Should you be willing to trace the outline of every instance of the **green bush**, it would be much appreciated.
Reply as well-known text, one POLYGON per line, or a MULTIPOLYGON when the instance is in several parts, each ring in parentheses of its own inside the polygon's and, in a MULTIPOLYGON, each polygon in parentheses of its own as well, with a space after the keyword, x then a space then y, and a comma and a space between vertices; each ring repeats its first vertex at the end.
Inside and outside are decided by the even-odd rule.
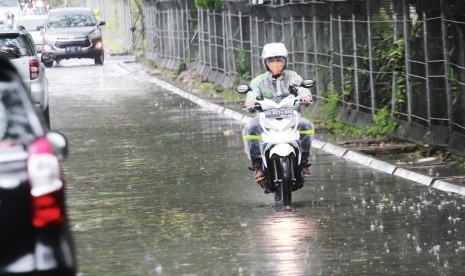
POLYGON ((234 86, 236 86, 242 83, 242 82, 250 80, 250 72, 247 67, 246 60, 246 53, 244 48, 240 47, 238 50, 238 58, 236 62, 236 73, 234 82, 234 86))

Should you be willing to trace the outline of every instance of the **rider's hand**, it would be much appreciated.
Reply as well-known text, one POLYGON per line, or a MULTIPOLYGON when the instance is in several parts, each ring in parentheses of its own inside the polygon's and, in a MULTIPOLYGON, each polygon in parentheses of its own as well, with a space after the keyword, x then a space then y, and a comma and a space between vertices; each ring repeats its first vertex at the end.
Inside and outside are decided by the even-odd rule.
POLYGON ((255 110, 256 108, 256 103, 254 102, 248 102, 247 101, 246 106, 249 110, 255 110))
POLYGON ((301 98, 301 104, 305 106, 309 106, 312 102, 311 98, 307 96, 305 96, 301 98))

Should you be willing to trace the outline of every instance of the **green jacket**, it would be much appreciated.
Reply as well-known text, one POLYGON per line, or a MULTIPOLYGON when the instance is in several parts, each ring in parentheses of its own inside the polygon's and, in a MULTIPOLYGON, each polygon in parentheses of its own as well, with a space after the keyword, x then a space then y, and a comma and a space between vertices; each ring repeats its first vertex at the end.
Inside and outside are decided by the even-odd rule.
MULTIPOLYGON (((260 75, 253 79, 250 84, 251 91, 248 92, 245 103, 247 104, 256 102, 257 97, 262 97, 274 100, 274 101, 278 102, 285 96, 289 95, 289 88, 290 84, 295 83, 299 83, 304 79, 294 71, 288 70, 284 70, 281 76, 277 79, 273 79, 271 72, 267 71, 267 72, 260 75)), ((312 98, 310 90, 306 88, 299 87, 297 94, 299 96, 308 96, 312 98)))

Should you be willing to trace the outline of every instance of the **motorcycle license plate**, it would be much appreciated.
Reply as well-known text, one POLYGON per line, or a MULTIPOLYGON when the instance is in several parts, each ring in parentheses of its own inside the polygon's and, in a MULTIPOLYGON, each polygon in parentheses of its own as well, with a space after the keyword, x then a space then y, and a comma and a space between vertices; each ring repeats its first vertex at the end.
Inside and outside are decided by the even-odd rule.
POLYGON ((289 109, 273 109, 269 110, 266 110, 265 113, 265 117, 268 118, 285 118, 293 116, 294 112, 293 110, 289 109))

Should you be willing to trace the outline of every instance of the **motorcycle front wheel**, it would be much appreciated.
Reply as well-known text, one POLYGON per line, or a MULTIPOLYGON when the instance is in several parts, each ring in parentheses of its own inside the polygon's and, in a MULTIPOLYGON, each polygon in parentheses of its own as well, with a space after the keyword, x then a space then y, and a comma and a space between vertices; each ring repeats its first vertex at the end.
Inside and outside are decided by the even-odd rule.
POLYGON ((289 158, 285 157, 281 157, 283 158, 280 158, 280 163, 282 171, 281 176, 282 176, 282 180, 280 190, 279 188, 282 199, 283 205, 286 206, 290 206, 292 201, 292 171, 291 173, 292 168, 291 167, 289 158))

